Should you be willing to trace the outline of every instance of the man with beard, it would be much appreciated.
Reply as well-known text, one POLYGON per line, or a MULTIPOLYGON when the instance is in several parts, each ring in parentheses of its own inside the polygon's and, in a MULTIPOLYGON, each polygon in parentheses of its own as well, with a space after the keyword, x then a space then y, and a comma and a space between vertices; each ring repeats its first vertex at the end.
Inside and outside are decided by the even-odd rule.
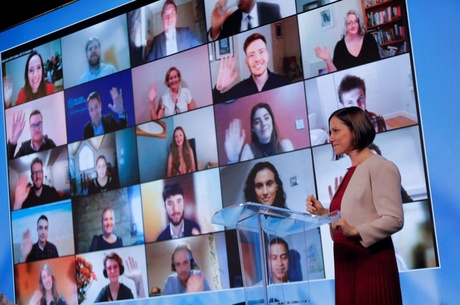
POLYGON ((48 218, 44 215, 41 215, 38 219, 37 223, 37 227, 38 241, 34 244, 32 244, 30 231, 28 230, 23 234, 23 238, 21 248, 22 259, 28 262, 59 257, 58 251, 55 245, 47 240, 48 236, 49 226, 48 218))
POLYGON ((18 140, 24 130, 25 124, 25 113, 22 111, 13 114, 13 118, 11 135, 7 143, 7 151, 9 159, 19 157, 36 152, 45 150, 56 147, 55 142, 43 134, 43 118, 41 112, 38 110, 33 110, 29 117, 29 129, 31 137, 32 138, 22 143, 16 155, 14 155, 17 145, 18 140))
POLYGON ((211 18, 211 27, 209 30, 209 38, 212 40, 219 39, 234 35, 246 30, 271 23, 282 18, 280 12, 280 8, 278 4, 252 0, 237 0, 237 9, 231 8, 227 8, 227 0, 218 0, 213 8, 211 18))
POLYGON ((30 168, 31 172, 32 186, 28 181, 27 177, 21 176, 18 179, 16 186, 14 195, 13 210, 37 206, 41 204, 57 201, 63 199, 58 193, 55 188, 44 184, 43 181, 44 179, 43 162, 38 156, 32 160, 30 168))
POLYGON ((173 273, 167 278, 163 292, 163 295, 197 292, 211 290, 208 282, 203 272, 200 271, 194 259, 190 246, 186 244, 178 244, 172 254, 172 265, 171 265, 173 273))
POLYGON ((157 241, 167 240, 201 234, 201 230, 199 224, 191 220, 184 218, 184 192, 182 186, 177 182, 171 182, 173 183, 166 184, 163 190, 163 199, 165 203, 165 208, 169 222, 169 224, 161 233, 158 237, 157 241))
POLYGON ((86 55, 89 67, 87 71, 82 74, 78 82, 80 84, 97 79, 98 78, 112 74, 118 72, 113 65, 101 62, 101 56, 100 41, 95 37, 90 37, 86 44, 86 55))
POLYGON ((164 31, 154 37, 153 40, 151 49, 146 59, 150 61, 169 55, 194 47, 200 45, 201 43, 192 33, 188 27, 176 27, 177 19, 177 6, 173 0, 166 0, 162 7, 161 16, 164 31))
POLYGON ((217 81, 213 93, 213 97, 214 103, 222 102, 257 93, 290 84, 289 78, 272 72, 268 70, 268 66, 270 58, 265 37, 259 33, 254 33, 246 38, 243 48, 246 56, 245 61, 251 75, 247 78, 234 85, 233 85, 237 79, 238 75, 237 68, 237 61, 235 57, 225 57, 221 59, 217 81))

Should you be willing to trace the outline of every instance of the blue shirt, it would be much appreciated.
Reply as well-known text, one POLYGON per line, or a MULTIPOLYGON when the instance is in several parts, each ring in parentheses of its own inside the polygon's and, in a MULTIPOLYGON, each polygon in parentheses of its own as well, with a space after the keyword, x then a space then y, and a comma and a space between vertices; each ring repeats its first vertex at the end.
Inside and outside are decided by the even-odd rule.
POLYGON ((80 78, 78 82, 80 84, 97 79, 98 78, 112 74, 116 72, 118 72, 117 71, 114 66, 110 64, 100 63, 100 66, 98 70, 94 72, 91 68, 88 68, 88 69, 80 78))
MULTIPOLYGON (((187 288, 183 286, 177 273, 175 271, 173 274, 169 275, 166 281, 164 289, 162 295, 178 294, 185 293, 187 288)), ((206 278, 204 278, 204 291, 208 291, 211 290, 208 282, 206 278)), ((198 275, 202 273, 200 270, 191 270, 191 275, 198 275)))

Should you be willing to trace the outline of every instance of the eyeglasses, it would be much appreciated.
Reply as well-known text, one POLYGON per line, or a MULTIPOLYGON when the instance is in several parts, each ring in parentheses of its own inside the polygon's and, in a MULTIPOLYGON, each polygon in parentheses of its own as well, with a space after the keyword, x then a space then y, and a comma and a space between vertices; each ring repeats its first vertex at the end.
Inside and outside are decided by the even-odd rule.
POLYGON ((33 130, 37 130, 42 128, 43 124, 43 122, 41 121, 35 124, 31 124, 30 126, 33 130))
POLYGON ((347 26, 358 25, 359 25, 359 20, 354 20, 356 21, 347 21, 346 24, 347 26))
POLYGON ((42 175, 43 173, 43 169, 39 169, 41 170, 33 171, 31 172, 32 176, 42 175))

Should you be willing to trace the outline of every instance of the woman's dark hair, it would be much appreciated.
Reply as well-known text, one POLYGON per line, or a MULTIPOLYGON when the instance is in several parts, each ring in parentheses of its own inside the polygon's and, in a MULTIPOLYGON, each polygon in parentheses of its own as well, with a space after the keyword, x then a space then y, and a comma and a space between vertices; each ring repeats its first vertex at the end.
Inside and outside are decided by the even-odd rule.
MULTIPOLYGON (((271 136, 270 143, 276 144, 277 143, 279 138, 278 133, 277 127, 274 115, 271 108, 269 104, 265 103, 259 103, 252 107, 250 117, 251 126, 251 130, 254 123, 254 116, 257 110, 264 108, 267 110, 270 115, 272 119, 273 130, 271 136)), ((253 143, 260 143, 259 139, 257 135, 254 131, 251 131, 251 139, 253 143)))
POLYGON ((365 81, 359 77, 352 75, 345 75, 347 76, 343 77, 340 83, 338 90, 338 94, 339 102, 343 105, 344 103, 342 98, 342 94, 350 91, 357 88, 361 89, 363 91, 364 97, 366 94, 366 90, 365 81))
POLYGON ((36 50, 33 50, 29 55, 26 62, 24 74, 24 79, 25 83, 24 85, 25 101, 30 101, 30 100, 46 96, 47 93, 46 88, 45 73, 45 69, 42 57, 36 50), (32 89, 29 83, 28 76, 29 65, 31 58, 36 55, 40 58, 40 59, 42 70, 42 75, 40 83, 37 92, 35 93, 32 92, 32 89))
POLYGON ((374 141, 376 133, 374 128, 365 111, 358 107, 355 106, 351 107, 347 107, 339 109, 333 112, 330 116, 328 121, 330 126, 330 122, 333 117, 336 117, 346 125, 354 135, 354 140, 353 147, 359 151, 360 151, 369 146, 374 141))
POLYGON ((188 141, 185 133, 182 127, 180 126, 179 126, 174 129, 173 135, 173 139, 171 144, 172 164, 172 175, 176 175, 180 173, 180 163, 179 150, 176 143, 175 138, 175 134, 178 130, 182 131, 183 135, 184 135, 184 139, 182 147, 182 154, 186 165, 187 173, 192 167, 192 160, 193 156, 190 154, 191 148, 188 141))
POLYGON ((272 163, 264 161, 266 162, 259 162, 253 167, 249 173, 245 183, 244 192, 245 201, 250 202, 258 202, 257 197, 255 190, 255 178, 258 172, 264 169, 270 170, 274 175, 275 181, 278 186, 273 206, 282 208, 286 208, 286 195, 283 188, 283 184, 276 169, 272 163))

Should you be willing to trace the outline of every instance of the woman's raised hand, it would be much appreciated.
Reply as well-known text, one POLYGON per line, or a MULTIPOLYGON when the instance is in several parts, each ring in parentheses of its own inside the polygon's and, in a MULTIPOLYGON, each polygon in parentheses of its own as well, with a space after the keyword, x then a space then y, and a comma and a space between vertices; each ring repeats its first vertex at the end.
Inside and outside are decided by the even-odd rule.
POLYGON ((229 128, 225 131, 225 149, 229 163, 233 163, 239 161, 239 157, 243 146, 244 145, 245 133, 244 129, 242 129, 241 124, 241 119, 235 119, 230 122, 229 128))

